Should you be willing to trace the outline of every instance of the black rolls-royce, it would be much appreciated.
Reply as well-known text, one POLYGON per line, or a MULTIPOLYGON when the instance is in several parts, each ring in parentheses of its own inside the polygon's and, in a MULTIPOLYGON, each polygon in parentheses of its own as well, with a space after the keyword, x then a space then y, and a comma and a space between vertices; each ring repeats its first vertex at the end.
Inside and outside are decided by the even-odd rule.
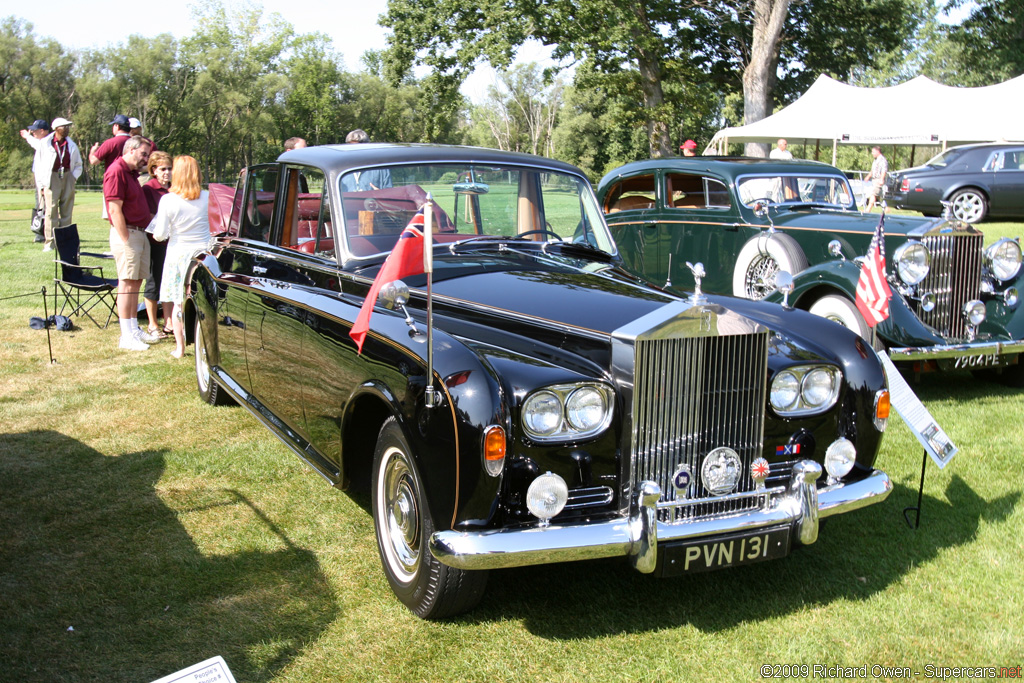
POLYGON ((360 144, 299 149, 242 173, 225 229, 210 252, 198 255, 190 274, 185 323, 194 337, 199 392, 209 403, 238 402, 335 487, 368 486, 382 566, 395 594, 422 618, 440 618, 472 608, 482 597, 488 569, 622 555, 643 572, 669 576, 777 558, 817 539, 819 519, 884 500, 891 480, 874 466, 889 409, 884 373, 876 355, 860 337, 825 319, 779 305, 693 293, 683 298, 643 284, 619 268, 618 255, 591 187, 575 167, 534 156, 462 147, 360 144), (370 290, 383 285, 364 338, 350 335, 370 290), (380 271, 404 275, 400 281, 374 283, 380 271), (426 259, 409 258, 409 248, 418 239, 426 259))

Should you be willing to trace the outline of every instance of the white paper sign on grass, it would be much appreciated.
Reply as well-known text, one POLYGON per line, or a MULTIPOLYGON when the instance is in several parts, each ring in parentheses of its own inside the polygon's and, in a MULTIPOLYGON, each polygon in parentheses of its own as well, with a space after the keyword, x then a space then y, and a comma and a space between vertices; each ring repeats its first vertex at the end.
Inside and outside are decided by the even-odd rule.
POLYGON ((216 656, 177 672, 161 678, 151 683, 236 683, 226 663, 221 656, 216 656))
POLYGON ((950 462, 958 450, 910 387, 885 352, 879 352, 879 356, 887 377, 890 393, 891 405, 898 413, 940 469, 950 462))

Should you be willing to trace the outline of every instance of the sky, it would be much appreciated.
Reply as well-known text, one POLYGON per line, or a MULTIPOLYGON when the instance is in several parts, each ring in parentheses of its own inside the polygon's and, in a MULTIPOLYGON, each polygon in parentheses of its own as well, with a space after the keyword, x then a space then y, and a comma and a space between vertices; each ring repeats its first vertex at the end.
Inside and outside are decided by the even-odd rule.
MULTIPOLYGON (((22 2, 0 11, 0 17, 15 16, 32 23, 35 37, 52 37, 67 48, 101 48, 122 43, 130 33, 149 37, 162 33, 170 33, 178 39, 191 35, 195 28, 191 11, 192 3, 138 3, 131 11, 137 21, 111 21, 110 5, 74 0, 46 0, 42 2, 22 2)), ((377 17, 386 11, 387 0, 368 0, 344 1, 306 0, 297 4, 292 0, 255 0, 256 5, 262 4, 265 17, 275 12, 280 14, 301 34, 320 32, 331 37, 335 51, 341 54, 348 71, 362 70, 360 58, 367 49, 385 49, 386 30, 377 24, 377 17)), ((481 102, 494 78, 493 70, 479 67, 463 88, 463 93, 474 102, 481 102)), ((535 42, 521 49, 519 61, 536 61, 546 66, 550 63, 548 50, 535 42)), ((223 0, 228 8, 240 6, 239 0, 223 0)))

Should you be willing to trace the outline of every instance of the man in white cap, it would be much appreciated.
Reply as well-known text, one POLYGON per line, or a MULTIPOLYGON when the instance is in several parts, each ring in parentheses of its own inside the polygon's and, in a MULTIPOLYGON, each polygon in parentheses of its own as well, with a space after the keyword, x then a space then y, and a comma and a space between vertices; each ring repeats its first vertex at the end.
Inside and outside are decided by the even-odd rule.
POLYGON ((78 147, 68 136, 72 122, 60 116, 52 121, 53 133, 37 140, 28 130, 22 130, 21 135, 36 151, 38 162, 34 164, 37 191, 40 195, 45 212, 44 221, 44 251, 53 250, 53 228, 71 226, 75 191, 75 182, 82 172, 83 164, 81 153, 78 147))

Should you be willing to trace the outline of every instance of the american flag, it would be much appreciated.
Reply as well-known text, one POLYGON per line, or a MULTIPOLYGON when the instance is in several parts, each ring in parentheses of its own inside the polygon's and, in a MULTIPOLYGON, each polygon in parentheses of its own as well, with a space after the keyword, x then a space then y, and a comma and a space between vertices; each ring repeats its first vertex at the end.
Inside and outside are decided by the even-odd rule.
POLYGON ((869 327, 873 327, 889 317, 890 312, 889 303, 892 294, 886 278, 884 242, 884 221, 885 215, 883 211, 871 242, 857 285, 855 302, 858 309, 863 316, 869 327))
POLYGON ((363 304, 349 335, 356 343, 358 353, 360 354, 369 328, 370 319, 381 287, 388 282, 424 272, 424 236, 421 230, 424 224, 424 213, 422 207, 406 227, 378 273, 363 304))

